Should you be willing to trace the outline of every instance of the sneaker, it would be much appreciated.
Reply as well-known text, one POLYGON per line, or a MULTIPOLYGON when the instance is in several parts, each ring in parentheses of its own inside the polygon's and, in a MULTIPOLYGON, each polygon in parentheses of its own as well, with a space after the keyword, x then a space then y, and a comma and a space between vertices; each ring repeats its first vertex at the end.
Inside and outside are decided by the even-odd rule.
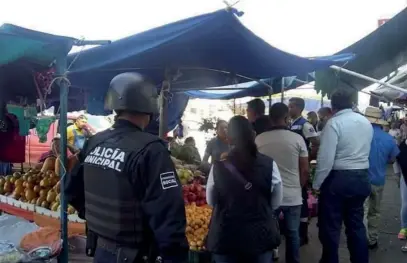
POLYGON ((401 248, 402 253, 403 252, 407 252, 407 244, 405 245, 401 248))
POLYGON ((401 229, 398 235, 398 238, 401 240, 403 240, 407 239, 407 228, 402 228, 404 229, 401 229))

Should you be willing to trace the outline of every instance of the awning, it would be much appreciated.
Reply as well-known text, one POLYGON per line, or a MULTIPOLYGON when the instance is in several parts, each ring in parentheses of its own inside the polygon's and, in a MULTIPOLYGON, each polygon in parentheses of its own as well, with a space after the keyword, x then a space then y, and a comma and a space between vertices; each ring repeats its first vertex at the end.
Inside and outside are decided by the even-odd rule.
MULTIPOLYGON (((406 8, 386 23, 381 26, 369 35, 341 51, 337 54, 346 53, 352 53, 356 55, 355 59, 347 63, 344 67, 349 70, 363 74, 376 79, 382 79, 402 66, 407 63, 407 8, 406 8)), ((316 73, 316 90, 322 90, 324 94, 329 93, 336 88, 341 87, 351 87, 360 90, 371 84, 364 80, 341 73, 335 72, 330 69, 316 73)))
POLYGON ((296 76, 326 68, 333 64, 343 65, 347 61, 353 58, 353 55, 342 55, 341 59, 328 57, 312 59, 299 57, 285 52, 271 46, 242 25, 236 16, 237 10, 222 10, 194 17, 176 22, 125 38, 104 46, 95 47, 69 56, 71 61, 75 59, 69 76, 74 87, 98 90, 105 93, 112 78, 119 73, 129 71, 137 71, 148 76, 159 86, 165 78, 166 70, 170 71, 170 76, 173 81, 171 90, 184 89, 203 89, 209 87, 216 87, 249 81, 255 79, 264 79, 288 76, 296 76))
POLYGON ((17 61, 24 60, 44 66, 49 66, 57 57, 66 56, 71 49, 75 39, 67 37, 53 35, 31 30, 13 25, 9 24, 5 24, 0 27, 0 66, 9 64, 17 61))

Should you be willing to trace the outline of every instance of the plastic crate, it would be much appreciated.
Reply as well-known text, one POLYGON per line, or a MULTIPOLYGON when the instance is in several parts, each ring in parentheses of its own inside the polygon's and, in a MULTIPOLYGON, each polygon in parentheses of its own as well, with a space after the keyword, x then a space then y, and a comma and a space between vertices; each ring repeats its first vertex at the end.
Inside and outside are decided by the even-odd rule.
POLYGON ((189 252, 189 256, 188 263, 210 263, 212 262, 211 258, 211 254, 209 252, 203 251, 194 251, 190 250, 189 252))

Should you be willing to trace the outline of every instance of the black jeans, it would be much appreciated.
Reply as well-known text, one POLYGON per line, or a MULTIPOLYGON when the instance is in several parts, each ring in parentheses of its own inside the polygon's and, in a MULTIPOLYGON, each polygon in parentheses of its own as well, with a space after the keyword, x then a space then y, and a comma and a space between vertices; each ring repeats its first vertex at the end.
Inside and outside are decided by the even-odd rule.
POLYGON ((339 263, 338 250, 342 225, 343 221, 346 228, 347 243, 350 254, 350 261, 353 263, 369 263, 369 258, 368 245, 365 227, 363 223, 363 218, 364 212, 363 205, 365 200, 370 193, 371 189, 368 177, 368 171, 367 170, 336 170, 331 172, 322 185, 320 190, 319 205, 319 238, 323 248, 322 257, 319 263, 339 263))

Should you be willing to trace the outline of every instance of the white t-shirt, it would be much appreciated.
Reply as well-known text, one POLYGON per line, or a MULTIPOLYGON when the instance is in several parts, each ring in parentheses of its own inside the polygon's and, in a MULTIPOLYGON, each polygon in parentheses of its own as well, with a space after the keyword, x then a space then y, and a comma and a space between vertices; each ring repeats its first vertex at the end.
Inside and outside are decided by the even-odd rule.
POLYGON ((260 152, 272 158, 277 163, 283 184, 283 199, 281 205, 284 206, 296 206, 302 204, 302 195, 300 181, 299 158, 302 157, 308 157, 308 152, 303 138, 299 135, 291 131, 283 129, 281 129, 265 132, 257 136, 255 141, 259 151, 260 152))

